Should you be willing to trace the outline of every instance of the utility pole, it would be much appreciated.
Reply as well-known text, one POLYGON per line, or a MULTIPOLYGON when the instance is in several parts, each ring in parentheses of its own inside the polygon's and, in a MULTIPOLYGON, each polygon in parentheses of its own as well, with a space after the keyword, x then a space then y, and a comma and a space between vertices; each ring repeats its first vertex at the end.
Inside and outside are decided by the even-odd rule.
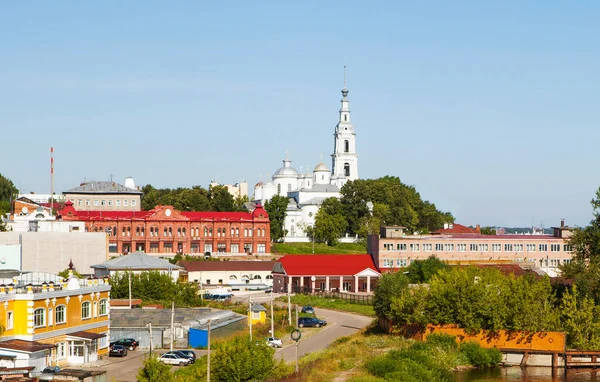
POLYGON ((291 301, 290 294, 289 290, 287 295, 288 299, 288 316, 289 326, 292 326, 292 322, 291 305, 291 301))
POLYGON ((251 297, 249 293, 249 296, 249 317, 250 325, 249 327, 250 341, 252 341, 252 315, 253 317, 252 308, 251 297))
POLYGON ((170 351, 173 351, 174 333, 174 302, 172 302, 171 322, 171 336, 170 347, 170 351))
POLYGON ((152 323, 150 322, 149 321, 148 325, 150 336, 150 355, 152 354, 153 346, 153 340, 152 323))
POLYGON ((210 361, 211 353, 211 341, 210 343, 211 330, 210 323, 211 325, 211 321, 209 318, 208 322, 208 326, 207 345, 208 352, 207 355, 207 382, 210 382, 210 365, 211 359, 210 361))
POLYGON ((273 298, 273 294, 271 289, 271 337, 275 338, 274 327, 274 315, 273 302, 274 304, 273 298))
POLYGON ((129 270, 128 275, 129 293, 129 308, 131 311, 132 307, 132 291, 131 274, 131 270, 129 270))

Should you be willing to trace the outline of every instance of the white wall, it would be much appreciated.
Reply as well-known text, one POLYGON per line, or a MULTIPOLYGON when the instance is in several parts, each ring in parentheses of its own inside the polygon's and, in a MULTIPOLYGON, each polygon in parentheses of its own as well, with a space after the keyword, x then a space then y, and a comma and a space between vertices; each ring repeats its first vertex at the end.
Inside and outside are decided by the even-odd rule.
POLYGON ((105 262, 108 258, 108 237, 106 233, 97 232, 66 232, 2 232, 0 236, 0 245, 19 245, 22 240, 22 270, 26 271, 56 273, 66 270, 71 259, 78 272, 85 274, 93 274, 94 272, 91 266, 105 262))
POLYGON ((223 284, 240 284, 244 283, 242 280, 243 276, 252 277, 258 275, 262 278, 259 280, 250 279, 250 284, 260 284, 260 283, 272 286, 272 279, 267 280, 267 276, 271 276, 271 270, 265 271, 194 271, 188 272, 188 281, 191 282, 206 283, 209 279, 211 284, 218 284, 218 280, 223 280, 223 284), (235 280, 230 279, 231 276, 235 276, 235 280))

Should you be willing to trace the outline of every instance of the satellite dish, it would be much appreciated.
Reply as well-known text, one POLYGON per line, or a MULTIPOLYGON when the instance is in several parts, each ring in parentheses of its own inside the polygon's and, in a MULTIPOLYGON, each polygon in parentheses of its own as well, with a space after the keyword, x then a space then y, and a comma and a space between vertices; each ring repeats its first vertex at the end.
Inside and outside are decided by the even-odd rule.
POLYGON ((22 206, 22 213, 27 214, 28 212, 28 208, 24 206, 23 208, 22 206))

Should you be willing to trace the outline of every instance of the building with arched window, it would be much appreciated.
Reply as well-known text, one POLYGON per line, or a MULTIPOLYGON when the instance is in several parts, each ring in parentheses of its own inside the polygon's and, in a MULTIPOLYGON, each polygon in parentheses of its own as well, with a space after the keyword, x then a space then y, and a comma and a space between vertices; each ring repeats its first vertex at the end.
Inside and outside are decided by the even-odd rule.
POLYGON ((255 185, 253 201, 263 204, 275 195, 287 196, 289 200, 284 226, 286 234, 284 238, 285 242, 296 241, 308 241, 306 229, 314 224, 314 218, 322 202, 329 197, 340 197, 339 191, 343 185, 349 181, 358 179, 358 155, 356 151, 356 135, 354 127, 351 121, 348 95, 349 91, 344 83, 342 94, 341 107, 334 135, 334 150, 331 155, 332 161, 332 167, 330 171, 322 160, 311 173, 307 165, 305 171, 301 166, 299 172, 291 166, 291 160, 287 157, 283 160, 283 164, 266 183, 260 182, 255 185))
POLYGON ((143 252, 159 256, 173 256, 178 253, 202 255, 206 253, 270 253, 270 225, 268 213, 259 205, 251 212, 199 212, 179 211, 170 206, 157 206, 149 211, 80 211, 75 209, 72 201, 67 201, 65 208, 61 210, 59 218, 68 221, 80 221, 85 223, 85 231, 90 232, 104 232, 108 233, 109 253, 114 255, 135 252, 143 252), (253 232, 262 232, 253 236, 253 232), (240 232, 248 233, 240 236, 240 232))

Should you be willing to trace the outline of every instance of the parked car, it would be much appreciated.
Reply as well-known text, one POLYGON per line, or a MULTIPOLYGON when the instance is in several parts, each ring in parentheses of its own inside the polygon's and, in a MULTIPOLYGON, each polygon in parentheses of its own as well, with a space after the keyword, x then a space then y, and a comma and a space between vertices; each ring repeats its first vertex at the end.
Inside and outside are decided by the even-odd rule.
POLYGON ((282 341, 279 339, 273 337, 269 337, 266 341, 267 345, 276 348, 281 348, 282 346, 282 341))
POLYGON ((49 381, 54 379, 55 378, 55 374, 59 372, 60 371, 60 367, 56 366, 49 366, 45 368, 44 368, 42 372, 38 378, 41 381, 49 381))
POLYGON ((122 357, 126 356, 128 351, 127 350, 123 345, 114 345, 110 347, 109 353, 109 357, 116 356, 122 357))
POLYGON ((182 357, 178 355, 174 354, 169 354, 167 353, 162 355, 157 359, 161 362, 165 364, 176 365, 182 366, 189 365, 192 361, 188 358, 182 357))
POLYGON ((299 318, 298 319, 298 327, 302 328, 303 327, 314 327, 319 328, 319 327, 327 325, 327 322, 323 320, 318 319, 314 317, 301 317, 299 318))
POLYGON ((178 351, 187 355, 195 361, 197 356, 195 352, 191 350, 180 350, 178 351))
POLYGON ((136 349, 139 345, 138 341, 132 338, 124 338, 116 341, 110 342, 110 346, 116 345, 120 345, 125 347, 129 350, 132 351, 136 349))
POLYGON ((194 363, 196 359, 195 354, 193 356, 188 354, 183 351, 175 350, 176 351, 171 351, 164 354, 173 354, 183 358, 186 358, 190 360, 190 363, 194 363))
POLYGON ((314 308, 310 306, 303 306, 301 310, 302 313, 312 314, 314 315, 315 313, 314 308))

